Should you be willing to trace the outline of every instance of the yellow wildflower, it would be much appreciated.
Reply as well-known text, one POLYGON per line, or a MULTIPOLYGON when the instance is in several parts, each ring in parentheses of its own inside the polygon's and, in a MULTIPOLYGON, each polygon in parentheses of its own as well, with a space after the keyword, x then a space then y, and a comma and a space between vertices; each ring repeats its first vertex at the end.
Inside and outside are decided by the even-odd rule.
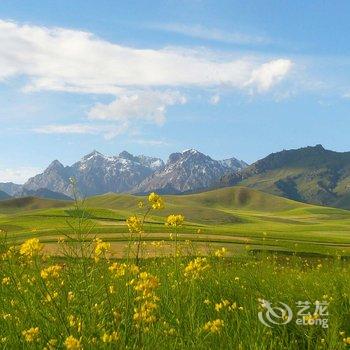
POLYGON ((118 341, 120 337, 118 332, 115 331, 111 333, 104 333, 101 337, 102 342, 105 343, 110 343, 118 341))
POLYGON ((50 339, 47 344, 45 348, 44 346, 44 350, 53 350, 57 349, 57 345, 58 343, 57 339, 50 339))
POLYGON ((72 301, 74 298, 75 297, 73 292, 71 291, 69 291, 67 295, 67 297, 68 301, 72 301))
POLYGON ((149 194, 148 199, 149 203, 150 203, 152 208, 156 210, 161 209, 162 209, 166 206, 164 206, 164 202, 162 198, 157 194, 153 192, 149 194))
POLYGON ((220 319, 215 319, 217 320, 210 321, 205 324, 203 328, 206 331, 212 333, 219 333, 224 325, 224 321, 220 319))
POLYGON ((142 272, 139 274, 139 278, 136 282, 135 280, 135 285, 134 287, 135 291, 142 293, 143 296, 147 297, 150 292, 155 289, 159 286, 159 282, 158 278, 146 272, 142 272))
POLYGON ((52 265, 42 270, 40 274, 43 279, 47 279, 51 278, 54 279, 59 277, 60 275, 61 269, 62 271, 62 266, 58 265, 52 265))
POLYGON ((103 255, 110 250, 110 243, 102 241, 100 238, 96 238, 95 241, 95 250, 94 248, 95 261, 97 261, 100 259, 101 255, 103 255))
POLYGON ((343 339, 343 341, 346 345, 350 345, 350 337, 347 337, 343 339))
POLYGON ((129 230, 132 233, 142 233, 143 229, 142 221, 136 216, 132 216, 128 218, 126 222, 129 230))
POLYGON ((39 334, 40 332, 38 327, 33 327, 31 328, 23 331, 22 334, 26 342, 31 343, 29 342, 34 342, 38 340, 39 334))
POLYGON ((223 258, 226 254, 227 253, 227 249, 225 247, 221 247, 223 248, 216 250, 218 251, 215 251, 214 255, 219 258, 223 258))
POLYGON ((140 307, 134 309, 134 314, 133 318, 135 322, 142 323, 152 323, 156 321, 156 317, 153 314, 153 310, 157 309, 157 304, 151 301, 146 301, 141 304, 140 307))
POLYGON ((124 275, 128 272, 132 274, 135 274, 139 273, 139 267, 133 264, 128 265, 124 263, 118 263, 114 262, 116 263, 112 263, 108 270, 112 273, 113 273, 114 277, 119 277, 126 276, 124 275))
POLYGON ((210 267, 210 266, 207 262, 207 258, 205 258, 198 257, 188 263, 184 270, 184 276, 186 277, 193 278, 195 279, 200 277, 202 273, 210 267))
POLYGON ((166 220, 166 221, 165 225, 168 226, 174 227, 178 227, 182 226, 183 223, 185 218, 181 215, 169 215, 166 220))
POLYGON ((72 336, 67 337, 64 343, 65 346, 67 350, 81 350, 82 348, 81 344, 81 340, 79 340, 75 338, 71 335, 72 336))
POLYGON ((37 238, 33 238, 25 241, 20 247, 20 254, 28 257, 31 258, 39 254, 43 248, 42 244, 40 242, 37 238))
POLYGON ((2 284, 5 285, 9 285, 11 280, 10 277, 4 277, 2 280, 2 284))

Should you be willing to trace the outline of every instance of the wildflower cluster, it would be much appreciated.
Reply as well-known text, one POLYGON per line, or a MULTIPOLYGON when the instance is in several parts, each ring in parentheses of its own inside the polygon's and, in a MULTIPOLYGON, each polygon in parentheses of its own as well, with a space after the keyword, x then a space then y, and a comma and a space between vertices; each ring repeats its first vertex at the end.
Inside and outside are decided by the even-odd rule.
POLYGON ((83 349, 81 344, 81 340, 77 339, 71 335, 68 337, 67 337, 64 343, 66 349, 69 350, 81 350, 83 349))
POLYGON ((48 279, 56 279, 60 277, 60 274, 62 270, 62 266, 60 265, 53 265, 41 270, 40 276, 45 280, 48 279))
POLYGON ((184 270, 184 276, 187 278, 197 279, 201 277, 204 271, 205 271, 211 267, 208 263, 206 258, 202 257, 198 257, 188 263, 184 270))
POLYGON ((97 237, 94 241, 95 243, 94 254, 94 258, 96 262, 99 261, 100 257, 105 255, 110 249, 110 243, 102 241, 102 239, 98 238, 97 237))
POLYGON ((42 244, 40 243, 39 239, 35 238, 33 238, 25 241, 20 247, 20 254, 29 258, 33 258, 35 256, 39 255, 43 248, 42 244))
POLYGON ((24 330, 22 333, 23 336, 25 341, 29 343, 35 342, 38 340, 40 331, 38 327, 33 327, 27 330, 24 330))
POLYGON ((238 306, 236 302, 230 302, 229 300, 225 299, 220 302, 215 304, 215 306, 214 307, 217 312, 219 312, 222 310, 234 311, 235 310, 243 310, 243 308, 242 306, 238 306))
POLYGON ((227 249, 224 247, 222 247, 222 248, 215 251, 214 254, 217 258, 223 258, 225 257, 227 253, 227 249))
POLYGON ((152 209, 157 210, 162 209, 165 207, 163 199, 157 194, 153 192, 148 196, 148 200, 152 208, 152 209))
POLYGON ((215 319, 217 320, 210 321, 205 324, 203 328, 204 330, 204 331, 212 333, 219 333, 224 326, 224 321, 221 319, 215 319))
POLYGON ((174 227, 178 227, 182 226, 183 223, 185 218, 184 217, 183 215, 169 215, 166 220, 166 226, 174 227))
POLYGON ((130 233, 142 233, 143 231, 143 224, 141 219, 136 216, 132 216, 128 218, 126 222, 130 233))
POLYGON ((135 322, 138 327, 142 327, 146 330, 149 329, 147 325, 156 322, 156 317, 154 313, 155 309, 157 309, 157 303, 159 300, 158 296, 155 294, 155 290, 159 287, 159 282, 158 278, 146 272, 141 272, 136 280, 132 280, 129 284, 133 285, 135 291, 137 295, 135 300, 138 305, 134 310, 133 318, 135 322))
POLYGON ((120 263, 114 262, 109 267, 109 271, 112 273, 113 277, 122 277, 126 275, 127 273, 131 274, 135 274, 139 273, 139 267, 133 264, 120 263))

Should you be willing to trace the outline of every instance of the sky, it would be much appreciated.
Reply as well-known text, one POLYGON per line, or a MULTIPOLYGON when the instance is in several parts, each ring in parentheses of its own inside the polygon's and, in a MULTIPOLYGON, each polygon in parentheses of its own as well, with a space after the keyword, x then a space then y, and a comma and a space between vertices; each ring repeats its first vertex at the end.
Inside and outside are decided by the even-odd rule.
POLYGON ((280 150, 319 144, 336 151, 349 151, 350 109, 350 1, 306 1, 162 0, 157 1, 65 0, 0 0, 0 163, 0 182, 12 181, 20 184, 44 169, 56 158, 68 166, 95 149, 107 155, 115 155, 123 151, 160 157, 166 160, 170 153, 194 148, 216 159, 235 157, 250 163, 280 150))

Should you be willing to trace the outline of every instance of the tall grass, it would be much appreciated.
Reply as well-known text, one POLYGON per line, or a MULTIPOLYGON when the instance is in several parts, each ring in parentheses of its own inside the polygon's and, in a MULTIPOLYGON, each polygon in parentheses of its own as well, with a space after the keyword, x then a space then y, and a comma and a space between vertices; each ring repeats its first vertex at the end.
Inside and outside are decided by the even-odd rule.
MULTIPOLYGON (((69 221, 70 232, 60 244, 62 255, 49 257, 43 253, 43 245, 34 237, 18 247, 9 245, 5 236, 0 245, 1 252, 0 273, 0 346, 4 349, 224 349, 342 349, 350 345, 350 288, 349 262, 338 257, 332 257, 325 259, 265 254, 229 258, 225 256, 225 249, 221 249, 205 257, 197 255, 195 249, 190 246, 185 249, 192 251, 192 257, 182 254, 183 245, 178 242, 177 236, 184 218, 179 215, 173 215, 167 219, 167 224, 173 228, 173 255, 167 258, 145 259, 142 251, 147 215, 163 207, 162 198, 153 194, 147 203, 140 203, 139 214, 127 219, 130 235, 124 259, 114 259, 110 245, 91 235, 89 220, 79 202, 76 198, 75 214, 69 221), (295 316, 298 312, 297 301, 328 301, 328 329, 316 324, 296 325, 295 318, 287 324, 268 327, 259 322, 258 312, 267 313, 261 300, 267 300, 273 303, 283 302, 289 305, 295 316)), ((311 318, 320 319, 322 315, 315 315, 311 304, 311 318)))

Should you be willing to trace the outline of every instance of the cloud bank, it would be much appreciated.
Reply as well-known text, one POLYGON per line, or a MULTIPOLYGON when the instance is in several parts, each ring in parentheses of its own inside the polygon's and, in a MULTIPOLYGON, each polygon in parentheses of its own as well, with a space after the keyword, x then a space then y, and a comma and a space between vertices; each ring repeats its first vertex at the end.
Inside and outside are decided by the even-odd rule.
MULTIPOLYGON (((288 76, 293 64, 290 59, 280 57, 275 59, 205 51, 196 49, 186 50, 179 48, 148 49, 127 47, 101 39, 89 32, 60 28, 51 28, 0 20, 0 82, 18 77, 25 78, 23 90, 27 92, 52 91, 61 91, 73 93, 104 94, 115 96, 115 100, 106 104, 97 103, 87 114, 87 122, 83 124, 57 125, 46 125, 33 130, 38 133, 77 134, 102 134, 107 138, 111 138, 129 129, 133 124, 150 123, 161 125, 165 123, 167 110, 172 106, 185 104, 188 100, 182 91, 188 88, 206 89, 215 87, 243 91, 249 94, 256 93, 266 93, 288 76), (109 121, 112 125, 99 125, 100 121, 109 121)), ((223 40, 225 34, 217 31, 209 32, 202 28, 182 28, 192 35, 206 37, 210 34, 212 39, 223 40)), ((228 40, 253 40, 248 38, 232 37, 228 40)), ((214 104, 219 103, 220 97, 215 97, 209 101, 214 104)))
POLYGON ((22 75, 29 77, 29 82, 25 87, 27 91, 53 90, 73 92, 100 93, 118 94, 125 88, 135 87, 139 88, 150 87, 176 87, 197 86, 201 87, 223 85, 238 89, 243 89, 248 85, 266 86, 271 87, 288 74, 289 69, 285 69, 277 78, 275 73, 282 64, 286 67, 291 67, 291 60, 282 58, 274 59, 267 62, 256 58, 246 57, 225 60, 221 57, 207 57, 199 52, 170 49, 139 49, 119 45, 97 38, 92 33, 61 28, 49 28, 30 25, 21 25, 17 23, 0 20, 0 64, 2 68, 0 72, 0 81, 22 75))

